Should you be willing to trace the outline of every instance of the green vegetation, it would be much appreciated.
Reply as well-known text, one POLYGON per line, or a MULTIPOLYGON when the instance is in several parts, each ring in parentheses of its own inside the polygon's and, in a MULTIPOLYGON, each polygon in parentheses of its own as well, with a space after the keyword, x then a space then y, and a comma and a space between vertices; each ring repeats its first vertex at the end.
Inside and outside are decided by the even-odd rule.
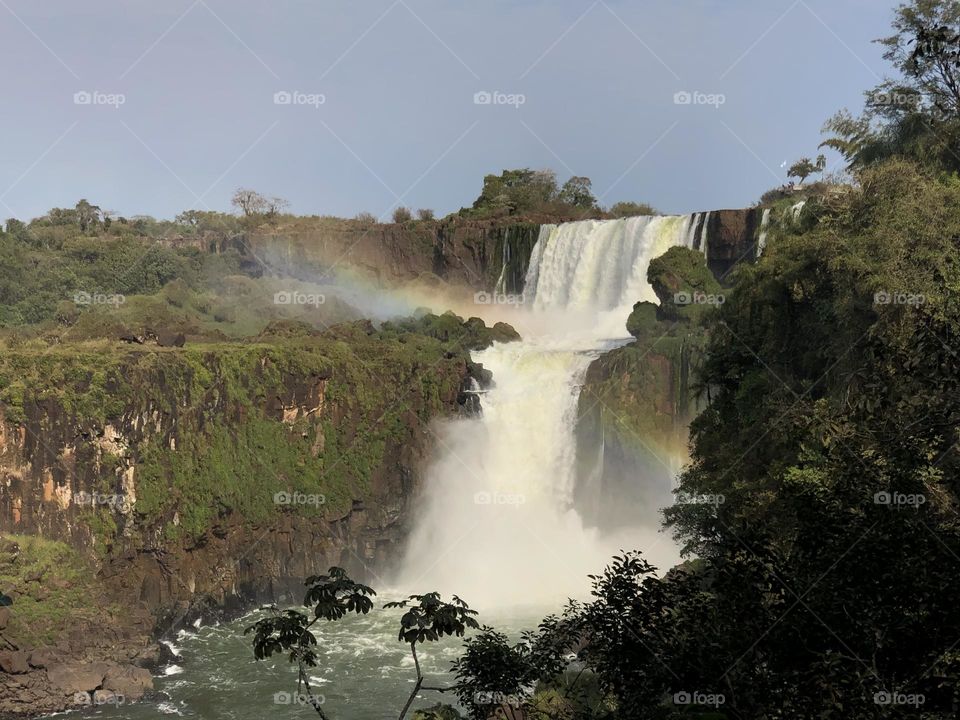
POLYGON ((624 449, 653 448, 654 457, 646 459, 656 464, 660 453, 671 454, 684 452, 687 424, 702 405, 702 393, 695 385, 706 345, 711 315, 724 300, 724 292, 707 267, 702 253, 683 247, 675 247, 649 264, 647 278, 659 299, 660 303, 642 302, 635 304, 625 326, 636 341, 602 355, 591 367, 581 392, 579 434, 591 444, 601 436, 609 446, 616 442, 624 449))
POLYGON ((28 647, 44 646, 54 642, 70 629, 102 623, 106 615, 122 614, 121 608, 103 605, 95 580, 95 569, 66 544, 33 536, 2 534, 0 538, 0 592, 13 601, 8 607, 0 606, 0 612, 9 613, 8 623, 0 632, 1 636, 28 647))
MULTIPOLYGON (((255 342, 194 344, 181 349, 151 349, 100 341, 45 348, 21 347, 0 354, 0 397, 7 419, 39 431, 48 416, 85 428, 102 428, 109 423, 122 430, 132 444, 128 456, 135 469, 137 515, 142 528, 162 527, 169 536, 198 537, 224 516, 234 514, 253 522, 290 509, 276 503, 275 493, 300 494, 317 500, 297 506, 297 512, 333 518, 345 515, 354 500, 369 496, 371 481, 409 439, 411 421, 423 423, 452 408, 468 362, 467 349, 517 338, 511 327, 501 324, 489 329, 476 318, 466 321, 450 313, 385 324, 379 332, 368 322, 337 326, 326 333, 292 321, 272 323, 255 342), (292 417, 282 417, 284 409, 296 411, 292 417), (159 423, 153 432, 142 427, 159 423)), ((119 459, 105 458, 92 482, 105 482, 104 492, 117 491, 119 459)), ((109 545, 117 528, 92 515, 103 543, 109 545)), ((70 438, 55 439, 46 429, 47 443, 69 442, 70 438)), ((82 473, 95 473, 92 466, 77 469, 82 473)))
POLYGON ((620 201, 611 206, 608 212, 613 217, 617 218, 637 216, 655 216, 661 214, 648 203, 642 203, 627 201, 620 201))
MULTIPOLYGON (((312 690, 308 669, 317 666, 321 659, 316 647, 318 642, 310 628, 321 620, 336 621, 350 613, 365 614, 374 609, 371 597, 377 593, 371 588, 353 581, 342 568, 331 567, 328 575, 314 576, 306 580, 307 589, 302 606, 313 609, 312 618, 296 610, 282 611, 274 607, 270 615, 246 629, 245 634, 254 633, 252 642, 255 659, 260 660, 285 652, 290 663, 298 667, 297 691, 304 690, 310 704, 323 720, 328 717, 312 690)), ((409 645, 416 672, 414 686, 398 718, 402 720, 421 690, 445 691, 425 685, 417 653, 417 646, 449 636, 463 637, 468 628, 477 629, 476 612, 455 595, 450 602, 443 601, 437 592, 423 595, 414 595, 403 601, 385 603, 384 609, 401 608, 407 610, 400 619, 399 641, 409 645)), ((439 707, 437 713, 442 717, 449 714, 439 707)))
POLYGON ((800 185, 811 175, 823 172, 826 166, 826 157, 822 154, 817 157, 816 162, 807 157, 802 158, 789 167, 787 178, 797 178, 800 185))

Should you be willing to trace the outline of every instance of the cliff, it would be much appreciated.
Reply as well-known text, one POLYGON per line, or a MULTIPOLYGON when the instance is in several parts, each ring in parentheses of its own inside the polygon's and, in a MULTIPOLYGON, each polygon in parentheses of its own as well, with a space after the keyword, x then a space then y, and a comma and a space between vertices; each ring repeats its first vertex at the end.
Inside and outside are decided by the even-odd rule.
MULTIPOLYGON (((164 241, 170 244, 189 244, 208 252, 222 252, 232 247, 246 258, 249 269, 270 274, 288 275, 309 281, 347 271, 381 287, 394 287, 432 275, 453 286, 490 291, 521 293, 525 274, 541 225, 581 219, 575 216, 509 216, 485 220, 458 218, 440 221, 415 221, 403 224, 379 224, 324 218, 299 218, 277 226, 267 226, 233 237, 207 237, 164 241)), ((755 260, 762 210, 751 208, 698 213, 694 248, 699 249, 706 231, 708 264, 716 276, 724 277, 737 262, 755 260)))
POLYGON ((0 547, 0 589, 14 600, 0 619, 0 632, 11 647, 0 653, 0 713, 54 711, 76 706, 75 695, 104 690, 107 672, 130 674, 160 658, 152 638, 198 617, 245 608, 255 602, 295 598, 305 577, 340 564, 356 577, 372 579, 395 554, 433 437, 428 425, 436 418, 471 411, 462 389, 471 377, 484 377, 457 339, 442 343, 435 328, 461 327, 475 345, 484 340, 477 324, 446 316, 423 323, 423 332, 358 323, 320 334, 308 329, 272 328, 258 342, 198 344, 180 348, 89 342, 50 349, 12 348, 0 355, 0 530, 19 546, 5 559, 0 547), (34 538, 50 545, 76 568, 62 586, 46 582, 64 562, 42 562, 34 573, 21 549, 34 538), (99 671, 76 678, 82 667, 93 663, 99 671), (52 646, 57 662, 36 654, 52 646), (60 589, 72 599, 67 613, 60 589))
MULTIPOLYGON (((726 299, 719 279, 729 280, 728 267, 722 273, 697 250, 675 247, 649 264, 648 279, 660 303, 638 302, 626 323, 634 341, 603 355, 590 364, 579 395, 577 430, 577 501, 587 521, 607 529, 636 524, 638 512, 648 512, 672 503, 671 491, 675 474, 687 455, 688 424, 708 403, 698 384, 697 376, 707 338, 710 310, 726 299)), ((736 244, 728 239, 707 236, 714 249, 733 252, 736 244)), ((738 219, 718 212, 720 228, 738 219)))

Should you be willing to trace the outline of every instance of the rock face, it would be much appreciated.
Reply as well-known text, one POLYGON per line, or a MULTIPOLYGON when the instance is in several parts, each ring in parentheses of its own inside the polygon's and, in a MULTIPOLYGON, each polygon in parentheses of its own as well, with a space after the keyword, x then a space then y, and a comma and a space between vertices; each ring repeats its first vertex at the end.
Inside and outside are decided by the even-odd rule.
POLYGON ((538 237, 541 222, 554 222, 555 218, 524 217, 483 220, 463 220, 400 224, 366 224, 353 221, 322 221, 312 225, 257 231, 241 237, 204 243, 202 249, 219 253, 233 248, 246 258, 251 268, 261 265, 303 280, 315 280, 343 272, 379 287, 392 287, 427 278, 439 278, 452 286, 491 291, 500 283, 502 292, 520 293, 531 251, 538 237))
POLYGON ((754 261, 757 256, 757 241, 759 237, 762 210, 757 208, 749 209, 711 211, 707 224, 707 260, 709 268, 721 283, 729 282, 729 273, 737 263, 754 261))
POLYGON ((578 469, 577 502, 587 521, 605 528, 635 524, 638 509, 655 509, 672 503, 673 476, 687 456, 688 425, 708 402, 696 387, 696 375, 707 341, 706 316, 714 309, 707 303, 676 304, 674 298, 698 296, 716 303, 723 295, 722 281, 726 281, 740 251, 741 261, 754 259, 752 247, 746 247, 751 220, 747 212, 722 211, 711 215, 708 225, 707 246, 723 257, 706 262, 701 252, 676 246, 649 264, 648 279, 661 303, 637 302, 626 324, 635 342, 606 353, 591 363, 581 388, 576 436, 578 469), (616 498, 616 502, 602 502, 607 498, 616 498), (710 234, 715 221, 717 233, 710 234))
MULTIPOLYGON (((228 617, 259 601, 300 601, 304 578, 339 564, 359 580, 372 581, 405 535, 409 507, 431 446, 430 420, 464 411, 458 402, 465 379, 483 373, 462 350, 450 351, 439 340, 416 333, 383 339, 346 328, 334 337, 279 340, 274 344, 220 344, 163 349, 117 344, 104 352, 70 348, 47 353, 15 350, 0 357, 0 439, 0 532, 64 541, 84 558, 104 595, 89 598, 92 609, 106 609, 92 624, 66 622, 53 639, 53 653, 17 634, 18 609, 30 603, 40 608, 61 581, 43 570, 22 573, 11 607, 3 607, 4 634, 19 650, 0 653, 0 714, 53 712, 81 705, 133 700, 151 687, 149 668, 161 655, 151 638, 201 617, 228 617)), ((17 564, 20 548, 12 542, 0 549, 0 574, 17 564)))
MULTIPOLYGON (((253 232, 233 239, 192 240, 205 250, 218 253, 232 247, 246 257, 250 268, 267 266, 271 272, 279 271, 304 280, 315 280, 344 270, 377 286, 390 287, 429 277, 438 278, 451 285, 476 290, 521 294, 530 257, 539 235, 541 225, 581 219, 576 217, 531 216, 477 220, 457 219, 423 223, 393 224, 367 224, 355 221, 329 220, 253 232)), ((698 249, 706 232, 708 265, 718 278, 724 278, 737 262, 755 260, 762 211, 754 208, 721 210, 698 214, 695 245, 698 249)))

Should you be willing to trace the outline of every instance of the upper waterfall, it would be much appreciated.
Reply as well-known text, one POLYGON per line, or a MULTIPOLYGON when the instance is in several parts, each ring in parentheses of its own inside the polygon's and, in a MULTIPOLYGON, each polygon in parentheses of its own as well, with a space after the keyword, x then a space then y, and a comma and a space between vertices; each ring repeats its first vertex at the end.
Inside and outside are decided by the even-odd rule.
POLYGON ((530 259, 524 287, 525 304, 535 311, 564 311, 583 315, 596 337, 621 337, 625 335, 624 322, 637 301, 657 301, 646 277, 650 261, 677 244, 705 251, 708 213, 681 216, 636 217, 613 220, 590 220, 543 226, 530 259))

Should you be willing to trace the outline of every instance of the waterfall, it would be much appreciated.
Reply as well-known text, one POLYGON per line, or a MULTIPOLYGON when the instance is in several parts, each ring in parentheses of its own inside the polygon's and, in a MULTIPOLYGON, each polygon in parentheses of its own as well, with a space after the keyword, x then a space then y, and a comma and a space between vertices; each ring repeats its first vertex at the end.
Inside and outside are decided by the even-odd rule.
MULTIPOLYGON (((523 290, 527 306, 511 320, 524 338, 521 342, 496 344, 472 357, 493 372, 494 386, 481 396, 482 417, 452 421, 435 430, 437 454, 427 472, 425 486, 396 585, 411 592, 438 591, 457 594, 481 608, 525 604, 556 606, 569 597, 583 597, 589 588, 588 574, 602 570, 612 555, 625 548, 640 548, 665 571, 679 558, 669 539, 659 531, 659 507, 637 507, 635 526, 612 534, 585 526, 574 502, 576 478, 575 436, 580 388, 590 363, 603 352, 626 341, 625 321, 636 301, 657 299, 645 278, 650 261, 674 245, 694 246, 701 222, 705 233, 707 216, 690 215, 575 222, 543 226, 531 255, 523 290)), ((599 498, 597 502, 616 503, 616 498, 599 498)))
POLYGON ((506 293, 505 279, 510 260, 510 232, 511 228, 507 227, 501 253, 501 260, 502 268, 496 284, 494 292, 498 295, 506 293))
POLYGON ((766 244, 771 211, 770 207, 763 210, 761 221, 760 232, 757 245, 757 257, 759 258, 762 254, 766 244))

